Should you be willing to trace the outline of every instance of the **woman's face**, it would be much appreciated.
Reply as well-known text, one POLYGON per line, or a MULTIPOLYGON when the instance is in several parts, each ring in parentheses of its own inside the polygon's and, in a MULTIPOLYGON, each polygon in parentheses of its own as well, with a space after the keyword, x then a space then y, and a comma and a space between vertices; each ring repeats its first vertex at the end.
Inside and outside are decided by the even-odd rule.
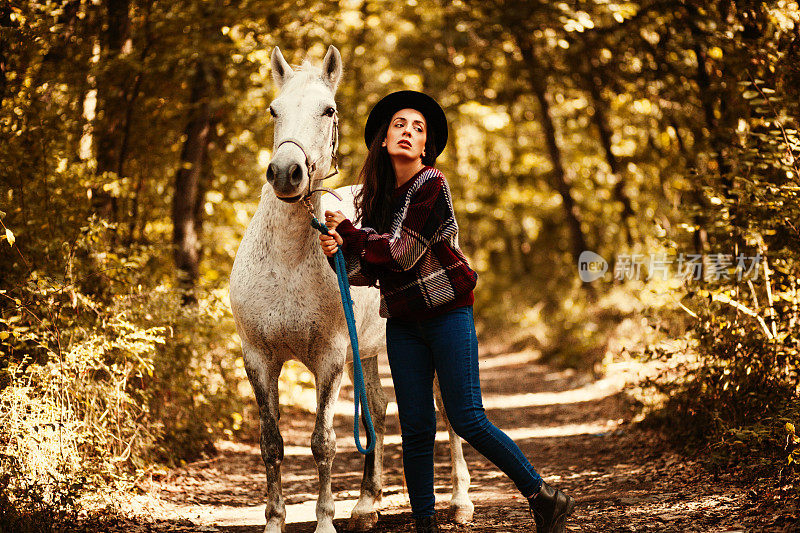
POLYGON ((391 118, 384 143, 390 156, 394 158, 420 159, 424 152, 427 135, 427 125, 424 117, 419 111, 409 108, 398 110, 391 118))

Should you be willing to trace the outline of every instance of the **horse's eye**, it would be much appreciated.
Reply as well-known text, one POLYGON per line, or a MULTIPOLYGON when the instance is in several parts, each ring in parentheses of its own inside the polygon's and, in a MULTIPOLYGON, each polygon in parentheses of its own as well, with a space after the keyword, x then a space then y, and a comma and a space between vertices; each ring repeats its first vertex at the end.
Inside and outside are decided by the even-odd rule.
POLYGON ((277 115, 271 105, 269 108, 269 111, 271 115, 273 118, 277 116, 277 115))
POLYGON ((333 116, 335 112, 335 110, 334 108, 329 106, 330 107, 327 107, 324 113, 324 116, 333 116))

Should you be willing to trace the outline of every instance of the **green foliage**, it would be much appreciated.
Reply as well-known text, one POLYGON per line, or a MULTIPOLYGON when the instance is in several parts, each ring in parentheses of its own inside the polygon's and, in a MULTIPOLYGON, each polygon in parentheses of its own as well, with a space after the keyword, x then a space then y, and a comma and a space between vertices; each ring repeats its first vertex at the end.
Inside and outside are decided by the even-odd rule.
MULTIPOLYGON (((127 257, 105 270, 117 273, 111 285, 130 288, 124 292, 114 287, 111 299, 80 291, 97 272, 92 270, 93 260, 82 264, 69 259, 67 283, 33 271, 25 284, 0 292, 6 301, 0 321, 0 346, 4 354, 0 376, 0 479, 4 487, 4 516, 13 521, 58 513, 65 519, 75 516, 85 495, 129 489, 138 477, 150 470, 154 462, 169 463, 191 460, 213 452, 213 440, 229 433, 236 424, 233 415, 244 410, 237 385, 247 379, 231 354, 234 328, 221 291, 207 291, 194 307, 182 308, 180 294, 167 285, 144 286, 149 273, 141 266, 154 251, 147 247, 140 250, 131 249, 127 257)), ((73 254, 96 259, 98 224, 90 223, 75 244, 73 254)))
MULTIPOLYGON (((425 90, 443 104, 451 126, 448 147, 437 162, 452 187, 462 247, 479 275, 475 314, 485 331, 534 345, 553 363, 598 370, 627 323, 640 325, 643 315, 676 331, 690 317, 696 352, 672 355, 681 362, 653 387, 667 396, 668 430, 714 450, 721 464, 745 453, 786 463, 784 424, 798 420, 798 170, 800 79, 797 39, 800 17, 797 2, 499 2, 346 0, 341 2, 54 1, 28 0, 0 8, 0 380, 3 507, 21 512, 74 509, 86 490, 130 484, 157 460, 170 464, 209 453, 214 438, 253 433, 257 418, 225 296, 230 265, 262 191, 272 138, 266 106, 274 95, 268 56, 277 44, 291 64, 319 60, 332 43, 343 55, 344 75, 337 95, 340 117, 340 177, 328 186, 352 184, 364 155, 363 123, 370 106, 391 89, 425 90), (769 279, 708 279, 681 287, 606 277, 589 285, 577 281, 575 249, 580 243, 608 259, 623 253, 761 253, 769 267, 769 279), (194 216, 199 262, 194 305, 185 305, 174 266, 172 204, 178 171, 192 165, 182 157, 190 142, 186 126, 204 110, 208 121, 194 216), (681 305, 648 302, 650 295, 681 305)), ((307 372, 295 365, 282 375, 282 401, 294 402, 312 385, 307 372)))
POLYGON ((796 349, 783 354, 776 343, 767 342, 759 326, 749 317, 737 316, 736 309, 711 302, 700 297, 694 309, 699 318, 690 331, 696 338, 697 359, 688 359, 683 351, 656 350, 649 355, 665 360, 676 359, 674 367, 648 383, 666 399, 659 410, 651 415, 650 423, 660 421, 670 428, 670 435, 674 440, 695 450, 708 448, 708 458, 718 467, 741 467, 754 473, 776 473, 781 461, 781 448, 785 423, 796 413, 797 373, 800 357, 796 349))
MULTIPOLYGON (((694 362, 676 365, 677 371, 650 383, 668 399, 651 420, 665 420, 674 439, 695 448, 707 448, 716 467, 735 467, 776 480, 787 460, 785 448, 786 423, 796 420, 800 398, 800 340, 797 335, 799 321, 797 288, 800 271, 800 236, 794 222, 800 214, 796 200, 798 179, 796 125, 799 91, 793 30, 799 22, 796 3, 789 13, 764 2, 759 9, 737 13, 739 26, 717 36, 716 63, 723 72, 742 72, 742 81, 713 89, 725 93, 725 105, 708 139, 710 151, 704 155, 705 163, 695 167, 701 199, 684 210, 694 221, 705 220, 703 229, 695 225, 694 233, 707 228, 709 244, 732 258, 732 265, 716 273, 708 271, 702 281, 689 283, 680 306, 693 317, 692 335, 696 342, 694 362), (737 253, 761 259, 753 276, 739 277, 734 270, 737 253)), ((681 359, 685 353, 660 353, 666 359, 681 359)))

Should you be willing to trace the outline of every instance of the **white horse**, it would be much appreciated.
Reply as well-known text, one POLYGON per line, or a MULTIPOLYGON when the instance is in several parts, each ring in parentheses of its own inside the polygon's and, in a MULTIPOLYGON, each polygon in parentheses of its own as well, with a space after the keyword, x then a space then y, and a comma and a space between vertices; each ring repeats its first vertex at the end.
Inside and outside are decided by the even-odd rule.
MULTIPOLYGON (((333 533, 334 502, 331 490, 331 465, 336 451, 333 416, 345 362, 352 381, 352 350, 336 277, 320 248, 318 231, 311 227, 309 214, 300 199, 320 183, 333 160, 338 137, 336 104, 334 98, 343 71, 340 51, 330 45, 320 68, 305 62, 294 71, 276 46, 271 53, 272 77, 280 93, 269 107, 275 123, 273 151, 260 201, 237 252, 230 276, 230 303, 242 345, 245 367, 259 406, 262 456, 267 472, 266 533, 284 532, 286 511, 281 487, 280 468, 283 457, 283 442, 278 426, 279 415, 278 380, 283 364, 291 358, 302 362, 315 377, 317 408, 315 425, 311 438, 311 449, 319 470, 319 494, 316 509, 317 525, 314 533, 333 533)), ((352 299, 370 411, 376 434, 375 451, 366 457, 360 497, 351 514, 349 528, 363 531, 375 527, 378 517, 376 505, 382 496, 382 468, 384 421, 388 401, 379 380, 377 356, 386 350, 385 319, 379 316, 379 292, 373 288, 352 286, 352 299)), ((474 508, 468 497, 469 475, 459 439, 445 419, 450 436, 453 488, 450 507, 456 521, 463 523, 471 520, 474 508)), ((324 209, 341 210, 354 221, 353 187, 343 187, 335 191, 344 197, 340 203, 329 194, 323 204, 320 194, 311 195, 311 204, 319 219, 324 209)), ((437 403, 444 414, 437 384, 437 403)))

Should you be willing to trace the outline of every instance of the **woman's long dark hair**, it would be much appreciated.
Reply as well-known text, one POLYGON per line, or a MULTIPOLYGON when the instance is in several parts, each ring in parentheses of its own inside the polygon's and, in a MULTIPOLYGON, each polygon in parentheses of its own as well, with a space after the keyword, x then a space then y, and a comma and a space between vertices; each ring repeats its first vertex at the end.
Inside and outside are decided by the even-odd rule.
MULTIPOLYGON (((389 118, 379 128, 370 146, 364 163, 359 174, 359 183, 363 185, 355 197, 355 205, 356 221, 360 221, 362 226, 373 228, 379 233, 386 233, 390 230, 392 209, 392 194, 396 186, 396 178, 389 154, 386 147, 381 146, 386 136, 389 125, 389 118)), ((423 165, 433 166, 436 159, 436 150, 433 131, 429 128, 426 135, 425 154, 422 158, 423 165)))

